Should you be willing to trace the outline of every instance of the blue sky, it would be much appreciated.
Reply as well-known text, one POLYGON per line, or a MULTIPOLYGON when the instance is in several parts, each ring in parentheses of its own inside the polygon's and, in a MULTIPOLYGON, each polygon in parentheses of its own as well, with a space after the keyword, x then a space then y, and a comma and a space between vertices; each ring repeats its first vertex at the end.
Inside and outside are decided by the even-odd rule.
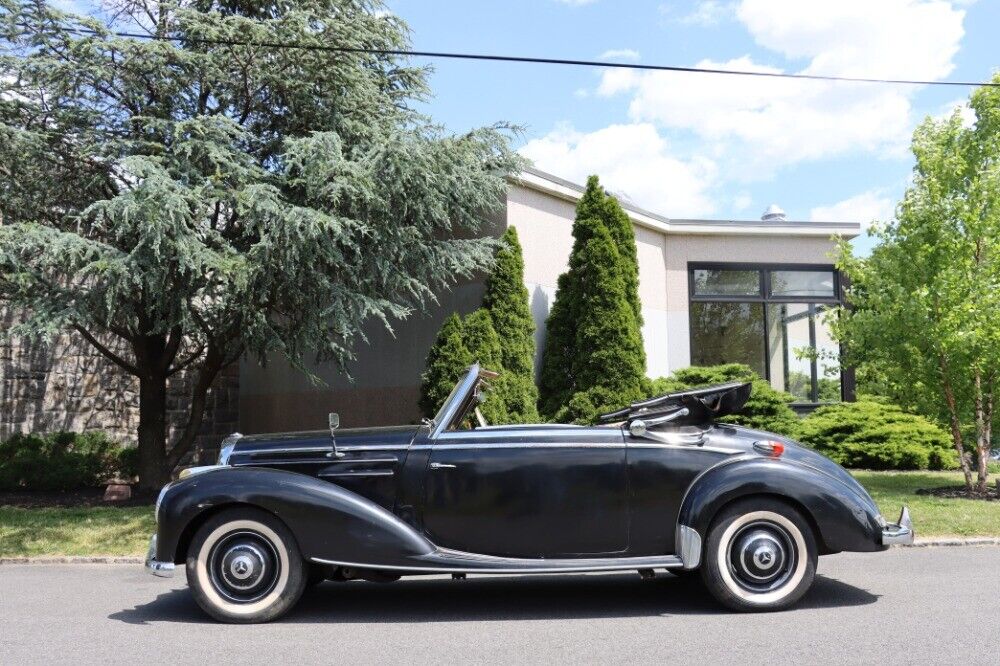
MULTIPOLYGON (((431 81, 434 93, 425 110, 455 131, 504 119, 526 127, 519 148, 542 168, 577 181, 595 171, 611 189, 642 205, 672 217, 756 218, 772 202, 780 204, 793 219, 869 221, 889 218, 913 168, 907 145, 914 126, 927 115, 940 116, 967 98, 969 89, 843 84, 499 63, 436 61, 431 81)), ((415 49, 475 52, 684 65, 709 64, 729 67, 872 77, 986 80, 998 65, 995 30, 1000 23, 1000 1, 854 0, 807 2, 799 0, 682 1, 644 0, 508 0, 503 1, 388 0, 390 9, 410 24, 415 49)), ((857 245, 862 252, 871 242, 861 238, 857 245)))

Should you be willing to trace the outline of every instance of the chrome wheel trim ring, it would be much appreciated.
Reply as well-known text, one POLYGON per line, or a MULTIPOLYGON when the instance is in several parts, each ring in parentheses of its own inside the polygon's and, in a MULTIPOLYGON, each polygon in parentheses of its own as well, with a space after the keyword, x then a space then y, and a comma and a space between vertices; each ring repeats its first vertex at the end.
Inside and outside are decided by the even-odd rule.
POLYGON ((287 587, 289 574, 289 555, 280 537, 268 526, 253 520, 237 520, 221 525, 210 534, 203 544, 197 555, 194 570, 200 588, 209 601, 218 608, 233 615, 248 615, 264 610, 276 602, 287 587), (228 534, 240 530, 256 532, 273 545, 277 558, 278 573, 273 585, 269 589, 265 596, 252 602, 234 602, 227 599, 218 592, 213 582, 209 566, 210 556, 216 544, 228 534))
POLYGON ((808 553, 803 535, 797 526, 784 516, 770 511, 757 511, 741 515, 727 527, 720 540, 716 560, 720 576, 728 590, 740 599, 749 603, 763 605, 779 602, 793 591, 804 578, 808 563, 808 553), (731 567, 731 547, 737 534, 753 523, 768 523, 780 527, 782 531, 788 535, 791 551, 789 556, 794 558, 794 562, 780 581, 766 590, 754 591, 738 581, 731 567))

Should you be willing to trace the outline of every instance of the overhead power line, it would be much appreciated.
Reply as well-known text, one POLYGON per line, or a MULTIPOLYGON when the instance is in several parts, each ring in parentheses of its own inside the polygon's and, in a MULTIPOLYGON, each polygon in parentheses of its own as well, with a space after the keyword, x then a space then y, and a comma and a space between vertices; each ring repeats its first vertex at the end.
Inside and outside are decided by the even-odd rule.
POLYGON ((223 46, 238 46, 343 53, 383 55, 437 59, 444 59, 592 67, 638 70, 789 79, 880 84, 974 87, 1000 87, 1000 83, 993 82, 919 79, 857 77, 811 74, 774 72, 733 69, 633 63, 623 63, 576 59, 486 54, 358 47, 346 47, 297 43, 188 37, 164 37, 142 33, 122 32, 103 32, 82 28, 60 27, 62 31, 99 36, 108 34, 118 37, 157 41, 182 42, 223 46))

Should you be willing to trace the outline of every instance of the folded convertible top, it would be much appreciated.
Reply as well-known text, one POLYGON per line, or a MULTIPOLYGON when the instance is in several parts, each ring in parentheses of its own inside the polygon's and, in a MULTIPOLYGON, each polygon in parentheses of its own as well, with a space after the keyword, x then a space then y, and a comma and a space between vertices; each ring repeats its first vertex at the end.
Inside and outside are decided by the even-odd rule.
POLYGON ((640 417, 647 418, 667 414, 687 407, 688 413, 684 418, 673 422, 696 423, 705 422, 737 412, 743 407, 751 393, 751 382, 731 382, 722 384, 670 393, 645 400, 632 403, 627 407, 599 416, 600 422, 629 421, 640 417))

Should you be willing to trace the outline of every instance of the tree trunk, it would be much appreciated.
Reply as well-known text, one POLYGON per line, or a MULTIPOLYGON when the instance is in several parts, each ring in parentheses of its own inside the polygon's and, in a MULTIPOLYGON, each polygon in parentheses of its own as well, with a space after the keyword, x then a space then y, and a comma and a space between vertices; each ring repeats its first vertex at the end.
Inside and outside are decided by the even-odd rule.
POLYGON ((990 385, 982 400, 983 410, 982 426, 977 433, 977 448, 978 460, 977 491, 985 494, 988 490, 988 474, 989 454, 991 449, 993 408, 992 386, 990 385))
POLYGON ((947 373, 948 365, 945 357, 939 356, 939 364, 942 374, 942 383, 945 400, 948 409, 950 425, 953 442, 958 454, 960 464, 965 478, 966 490, 971 491, 973 487, 972 475, 968 459, 964 451, 962 440, 960 424, 956 401, 947 373))
POLYGON ((157 490, 169 481, 171 470, 166 467, 166 435, 167 380, 165 374, 154 373, 146 373, 140 377, 139 418, 138 432, 139 484, 140 490, 151 491, 157 490))

